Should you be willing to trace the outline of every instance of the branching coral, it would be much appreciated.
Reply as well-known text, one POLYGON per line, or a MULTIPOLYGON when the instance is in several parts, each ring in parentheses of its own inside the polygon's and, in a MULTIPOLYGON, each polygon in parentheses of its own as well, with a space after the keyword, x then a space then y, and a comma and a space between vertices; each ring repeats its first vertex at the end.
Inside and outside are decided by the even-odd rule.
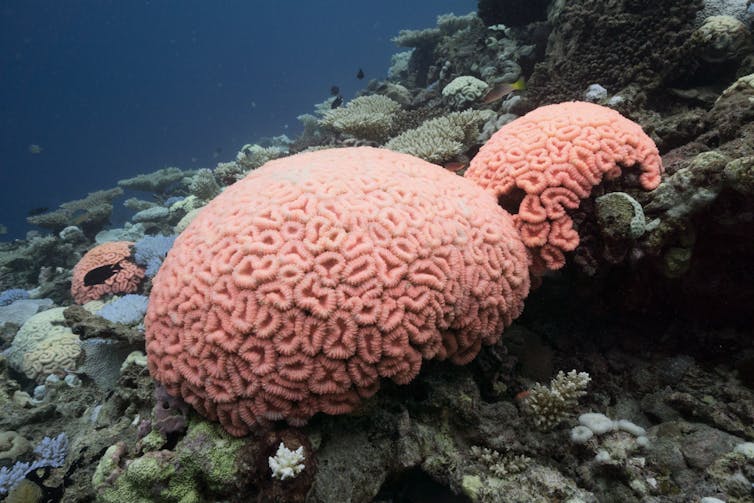
POLYGON ((88 234, 94 234, 107 224, 111 216, 113 208, 112 201, 124 192, 119 188, 88 193, 87 198, 63 203, 59 208, 53 211, 27 217, 28 223, 58 232, 70 225, 77 225, 88 234))
POLYGON ((80 304, 97 299, 108 293, 131 293, 135 292, 144 276, 144 269, 138 266, 130 259, 132 242, 116 241, 101 244, 88 251, 74 267, 72 275, 71 293, 75 301, 80 304))
POLYGON ((641 171, 638 181, 644 189, 651 190, 659 185, 662 169, 661 159, 654 143, 642 130, 640 126, 611 109, 587 102, 568 102, 541 107, 502 127, 481 149, 472 161, 466 176, 494 193, 508 210, 516 214, 516 224, 534 260, 533 274, 541 274, 544 269, 560 269, 565 263, 565 252, 575 249, 580 241, 567 210, 578 208, 580 200, 589 196, 592 188, 604 179, 611 180, 621 175, 621 168, 638 166, 641 171))
POLYGON ((351 411, 360 400, 377 392, 380 376, 404 384, 416 377, 424 358, 448 359, 460 364, 470 361, 483 345, 497 341, 504 327, 520 314, 529 287, 526 254, 510 218, 490 196, 470 182, 416 158, 380 149, 353 148, 316 151, 270 162, 227 189, 205 207, 176 241, 155 279, 145 323, 150 373, 172 394, 181 396, 207 417, 219 420, 233 435, 242 435, 260 421, 283 419, 299 425, 318 412, 337 414, 351 411))
POLYGON ((549 387, 538 383, 533 386, 525 401, 526 410, 530 414, 535 425, 542 430, 549 430, 555 427, 569 415, 574 413, 578 405, 578 398, 586 394, 586 388, 590 380, 589 374, 573 370, 567 373, 560 371, 551 381, 549 387))
POLYGON ((430 162, 441 163, 452 159, 461 154, 465 153, 476 141, 481 126, 495 114, 491 111, 467 110, 462 112, 453 112, 445 116, 428 120, 416 129, 409 130, 390 140, 385 146, 388 149, 413 155, 430 162))
POLYGON ((324 127, 362 139, 381 142, 388 138, 393 128, 395 116, 401 109, 400 104, 386 96, 378 95, 372 95, 358 97, 352 100, 344 107, 333 109, 326 112, 320 122, 324 127))

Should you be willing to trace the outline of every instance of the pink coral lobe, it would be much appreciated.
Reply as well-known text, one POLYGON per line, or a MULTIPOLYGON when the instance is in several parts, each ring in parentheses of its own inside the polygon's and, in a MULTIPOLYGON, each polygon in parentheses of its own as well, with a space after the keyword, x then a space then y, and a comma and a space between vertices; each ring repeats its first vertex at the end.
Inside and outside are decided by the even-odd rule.
POLYGON ((425 358, 446 359, 463 364, 475 357, 482 344, 496 343, 504 327, 520 314, 529 288, 526 250, 510 216, 497 205, 496 199, 471 182, 416 157, 365 147, 317 151, 272 161, 229 188, 207 205, 176 241, 154 281, 145 322, 149 369, 152 375, 210 419, 217 419, 232 435, 244 435, 257 424, 282 419, 299 426, 316 413, 344 414, 377 391, 381 377, 404 385, 417 375, 425 358))
POLYGON ((586 102, 567 102, 538 108, 522 117, 507 124, 491 137, 471 162, 465 176, 502 199, 513 194, 515 187, 524 192, 515 216, 515 222, 532 257, 532 274, 539 275, 546 269, 559 269, 565 264, 565 253, 578 247, 579 237, 566 210, 578 208, 581 199, 588 197, 592 188, 604 179, 613 179, 620 175, 622 168, 639 167, 639 183, 644 190, 651 190, 659 186, 662 169, 659 153, 653 141, 642 131, 641 127, 610 108, 586 102))

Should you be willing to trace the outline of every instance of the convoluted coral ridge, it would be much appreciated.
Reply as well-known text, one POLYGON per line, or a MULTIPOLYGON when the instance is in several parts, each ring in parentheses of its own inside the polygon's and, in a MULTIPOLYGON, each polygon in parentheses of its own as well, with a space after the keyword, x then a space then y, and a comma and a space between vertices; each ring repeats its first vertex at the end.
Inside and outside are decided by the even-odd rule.
POLYGON ((621 175, 621 168, 639 166, 639 182, 645 190, 655 189, 660 182, 662 164, 655 144, 638 125, 609 108, 587 102, 569 102, 541 107, 502 127, 480 150, 471 163, 465 176, 494 193, 503 202, 520 200, 514 222, 533 257, 535 273, 544 269, 558 269, 565 264, 565 253, 576 248, 580 239, 566 210, 578 208, 580 200, 589 196, 592 188, 605 179, 614 179, 621 175))
POLYGON ((176 241, 154 281, 145 323, 149 369, 154 377, 209 418, 218 420, 232 435, 245 435, 259 421, 284 419, 300 425, 317 412, 336 414, 350 412, 361 399, 376 393, 381 377, 405 384, 416 376, 424 359, 447 359, 459 364, 469 362, 484 344, 495 343, 502 331, 521 312, 529 287, 526 252, 509 215, 483 190, 441 168, 405 154, 364 147, 311 152, 269 162, 228 189, 206 206, 176 241))

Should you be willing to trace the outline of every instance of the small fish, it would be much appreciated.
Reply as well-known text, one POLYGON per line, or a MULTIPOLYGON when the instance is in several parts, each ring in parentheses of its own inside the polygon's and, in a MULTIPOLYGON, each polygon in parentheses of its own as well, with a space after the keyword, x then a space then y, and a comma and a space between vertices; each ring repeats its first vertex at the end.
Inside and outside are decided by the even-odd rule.
POLYGON ((7 232, 7 227, 4 225, 0 224, 0 235, 6 234, 7 232))
POLYGON ((121 265, 118 263, 101 266, 93 269, 86 273, 84 277, 84 286, 91 286, 105 283, 107 279, 118 273, 121 269, 121 265))
POLYGON ((48 211, 49 211, 49 207, 36 207, 31 209, 27 211, 27 216, 34 216, 39 215, 48 211))
POLYGON ((356 77, 357 79, 361 80, 363 79, 365 75, 363 69, 361 68, 360 67, 356 75, 356 77))
POLYGON ((331 105, 331 109, 334 109, 339 107, 343 104, 343 100, 342 96, 338 95, 332 102, 331 105))
POLYGON ((333 96, 337 96, 340 94, 340 90, 338 86, 334 85, 330 87, 330 94, 333 96))
POLYGON ((481 102, 485 104, 490 104, 503 98, 514 91, 526 90, 524 78, 522 77, 515 82, 511 83, 502 83, 495 86, 481 99, 481 102))
POLYGON ((214 150, 213 154, 213 158, 219 158, 222 152, 222 148, 218 147, 214 150))
POLYGON ((530 395, 531 393, 529 389, 521 391, 515 395, 514 400, 518 401, 527 399, 530 395))
POLYGON ((29 144, 28 149, 29 153, 34 154, 40 154, 43 150, 41 146, 37 144, 29 144))
POLYGON ((443 167, 448 170, 455 173, 467 167, 468 163, 467 162, 459 161, 451 161, 444 164, 443 163, 443 167))

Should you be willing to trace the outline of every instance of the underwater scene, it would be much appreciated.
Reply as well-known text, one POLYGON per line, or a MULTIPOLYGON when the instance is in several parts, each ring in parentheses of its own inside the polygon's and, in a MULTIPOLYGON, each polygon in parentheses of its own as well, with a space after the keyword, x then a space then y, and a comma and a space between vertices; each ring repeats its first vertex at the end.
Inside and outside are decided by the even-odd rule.
POLYGON ((497 0, 261 2, 183 0, 84 1, 2 0, 0 12, 0 502, 226 503, 739 503, 754 502, 754 0, 497 0))

